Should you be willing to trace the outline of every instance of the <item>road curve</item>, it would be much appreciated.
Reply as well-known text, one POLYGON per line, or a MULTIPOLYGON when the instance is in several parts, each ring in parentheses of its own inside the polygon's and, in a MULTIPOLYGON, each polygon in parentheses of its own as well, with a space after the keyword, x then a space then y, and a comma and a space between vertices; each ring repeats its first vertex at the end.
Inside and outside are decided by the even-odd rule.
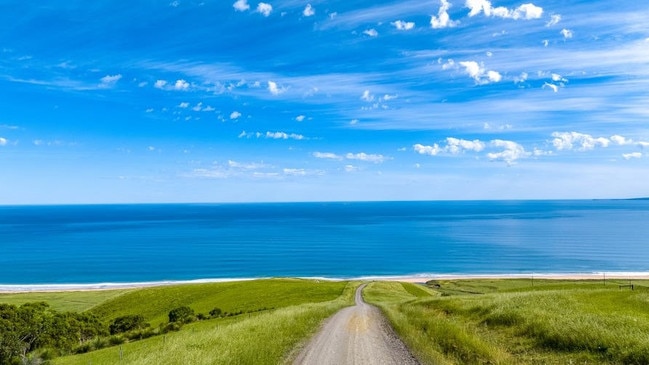
POLYGON ((344 308, 328 319, 322 329, 317 333, 300 353, 296 359, 293 365, 342 365, 349 364, 368 365, 372 364, 391 365, 414 365, 419 364, 403 343, 394 333, 387 321, 377 308, 364 302, 361 293, 366 284, 362 284, 357 290, 355 296, 355 306, 344 308))

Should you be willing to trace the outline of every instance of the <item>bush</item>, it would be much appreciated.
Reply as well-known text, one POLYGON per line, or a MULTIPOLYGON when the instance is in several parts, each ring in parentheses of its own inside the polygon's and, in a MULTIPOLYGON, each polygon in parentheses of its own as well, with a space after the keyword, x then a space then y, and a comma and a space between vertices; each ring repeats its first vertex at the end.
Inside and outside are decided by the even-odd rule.
POLYGON ((194 319, 194 311, 190 308, 186 306, 182 306, 174 309, 170 311, 168 315, 170 324, 175 322, 184 323, 191 323, 194 319))
POLYGON ((109 330, 111 335, 127 332, 133 330, 145 328, 149 326, 149 324, 145 322, 143 315, 127 315, 116 318, 110 326, 109 330))
POLYGON ((220 308, 216 308, 216 307, 209 312, 209 313, 211 317, 220 317, 222 314, 222 310, 220 308))

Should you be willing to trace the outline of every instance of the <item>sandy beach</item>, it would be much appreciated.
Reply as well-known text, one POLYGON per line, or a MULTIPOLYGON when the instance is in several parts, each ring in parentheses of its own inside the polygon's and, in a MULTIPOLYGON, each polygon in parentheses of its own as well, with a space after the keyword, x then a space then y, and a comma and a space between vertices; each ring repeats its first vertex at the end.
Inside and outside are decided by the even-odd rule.
MULTIPOLYGON (((545 273, 523 274, 421 274, 397 276, 368 276, 348 278, 310 277, 299 277, 305 279, 334 281, 351 280, 374 281, 397 281, 413 283, 425 283, 432 280, 457 280, 480 279, 523 279, 558 280, 649 280, 649 272, 602 272, 598 273, 545 273)), ((202 279, 178 281, 135 282, 131 283, 100 283, 78 284, 0 284, 0 294, 40 292, 55 292, 130 289, 175 285, 257 280, 262 279, 267 279, 271 277, 258 277, 256 278, 234 278, 202 279)))

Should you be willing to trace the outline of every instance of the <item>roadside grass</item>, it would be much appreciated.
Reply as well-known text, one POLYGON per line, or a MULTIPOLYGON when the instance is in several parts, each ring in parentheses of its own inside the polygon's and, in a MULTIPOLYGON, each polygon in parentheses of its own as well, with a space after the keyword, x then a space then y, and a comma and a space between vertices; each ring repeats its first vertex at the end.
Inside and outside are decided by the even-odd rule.
POLYGON ((289 363, 324 320, 343 307, 353 304, 354 292, 359 283, 298 281, 299 285, 290 280, 272 281, 264 280, 266 292, 257 287, 254 282, 241 282, 237 291, 238 297, 231 299, 231 305, 241 308, 250 307, 247 288, 262 295, 265 300, 258 299, 263 306, 271 303, 282 308, 232 317, 208 320, 185 325, 181 331, 83 354, 55 359, 52 363, 76 365, 127 364, 137 365, 152 364, 270 364, 289 363), (312 288, 319 286, 330 288, 323 294, 312 288), (286 288, 292 288, 298 292, 289 292, 286 288), (313 294, 319 302, 313 302, 313 294), (286 294, 290 298, 280 298, 286 294), (283 288, 282 283, 289 283, 283 288))
POLYGON ((70 291, 64 292, 44 292, 22 293, 14 293, 0 294, 0 303, 12 304, 18 306, 30 302, 46 302, 54 309, 58 311, 68 311, 81 312, 90 309, 99 304, 116 298, 134 289, 112 289, 110 290, 70 291))
POLYGON ((517 279, 472 279, 450 280, 434 280, 427 282, 428 286, 445 295, 482 294, 501 292, 522 292, 573 289, 581 288, 584 289, 618 289, 620 285, 625 286, 631 283, 638 287, 649 287, 649 280, 632 280, 632 281, 620 279, 594 280, 563 280, 531 278, 519 278, 517 279))
POLYGON ((558 282, 554 280, 539 280, 532 289, 519 280, 460 280, 456 283, 448 281, 437 282, 445 296, 420 299, 391 283, 371 283, 366 289, 365 298, 383 309, 395 329, 423 364, 649 364, 649 289, 638 285, 635 290, 619 289, 617 285, 588 282, 558 282))
POLYGON ((105 320, 109 321, 121 316, 132 314, 143 315, 146 321, 155 326, 167 322, 169 311, 180 306, 189 306, 197 313, 208 314, 213 308, 220 308, 224 314, 238 314, 278 308, 305 303, 312 303, 330 301, 338 298, 346 287, 346 282, 305 280, 301 279, 264 279, 260 280, 229 282, 190 284, 154 287, 134 290, 93 307, 90 311, 105 320))

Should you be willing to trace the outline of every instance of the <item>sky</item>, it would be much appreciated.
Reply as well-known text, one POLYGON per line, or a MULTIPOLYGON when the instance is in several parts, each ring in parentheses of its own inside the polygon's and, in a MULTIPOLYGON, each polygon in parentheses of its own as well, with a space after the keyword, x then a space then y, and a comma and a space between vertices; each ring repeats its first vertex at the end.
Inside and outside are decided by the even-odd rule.
POLYGON ((0 204, 74 204, 97 203, 332 201, 495 199, 568 199, 649 197, 649 3, 643 1, 469 0, 414 1, 190 0, 82 1, 0 0, 0 204))

